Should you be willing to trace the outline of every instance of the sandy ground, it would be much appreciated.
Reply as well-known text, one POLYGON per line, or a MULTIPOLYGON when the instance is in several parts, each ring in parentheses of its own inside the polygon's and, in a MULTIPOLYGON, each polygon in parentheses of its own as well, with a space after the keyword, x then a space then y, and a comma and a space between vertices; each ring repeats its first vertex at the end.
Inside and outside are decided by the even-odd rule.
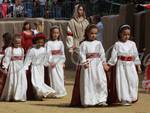
MULTIPOLYGON (((73 86, 74 76, 74 72, 70 71, 66 71, 66 86, 68 94, 67 96, 61 99, 44 99, 44 101, 36 101, 18 102, 0 102, 0 113, 150 113, 150 94, 149 94, 142 90, 144 89, 139 88, 139 101, 131 106, 126 107, 124 106, 114 106, 102 108, 103 107, 99 107, 81 108, 77 108, 69 107, 69 105, 71 98, 73 86)), ((142 78, 141 76, 140 78, 142 78)))

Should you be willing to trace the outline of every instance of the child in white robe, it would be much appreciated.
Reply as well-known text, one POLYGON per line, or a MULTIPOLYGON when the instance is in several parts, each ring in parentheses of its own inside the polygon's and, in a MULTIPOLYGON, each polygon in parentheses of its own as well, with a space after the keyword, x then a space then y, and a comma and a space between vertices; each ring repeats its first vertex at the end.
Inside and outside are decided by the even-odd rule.
MULTIPOLYGON (((87 106, 93 106, 98 105, 103 106, 107 106, 107 102, 106 104, 108 92, 107 91, 107 82, 106 75, 104 69, 108 70, 108 67, 106 63, 105 54, 103 47, 100 41, 97 41, 96 38, 98 31, 98 29, 95 24, 94 26, 93 24, 87 27, 85 31, 85 40, 82 42, 81 42, 79 50, 80 50, 79 54, 81 58, 80 62, 81 70, 81 71, 77 73, 80 74, 80 75, 77 81, 76 82, 80 81, 79 84, 74 84, 77 86, 79 85, 79 88, 81 105, 86 107, 87 106)), ((74 89, 73 94, 72 100, 71 105, 78 105, 77 103, 73 103, 77 100, 73 100, 77 97, 76 96, 75 94, 79 92, 78 91, 74 89)), ((77 74, 76 76, 78 76, 77 74)), ((75 89, 75 86, 74 87, 75 89)))
POLYGON ((11 34, 9 32, 5 32, 7 33, 4 33, 2 37, 3 37, 3 46, 0 50, 0 97, 1 95, 5 84, 6 78, 6 74, 2 68, 1 70, 2 62, 2 61, 4 57, 5 49, 11 46, 12 38, 11 34))
POLYGON ((43 46, 44 46, 46 36, 44 34, 40 33, 39 34, 38 33, 34 39, 35 45, 35 47, 31 48, 27 53, 24 64, 24 67, 22 67, 26 70, 28 70, 29 65, 31 64, 31 81, 35 91, 38 98, 49 97, 54 96, 55 94, 55 90, 54 90, 49 86, 44 83, 44 66, 47 65, 48 65, 48 59, 47 55, 46 50, 43 46))
POLYGON ((114 44, 110 60, 109 59, 108 64, 111 66, 116 65, 116 86, 118 98, 122 105, 131 105, 132 102, 137 101, 138 97, 138 82, 139 84, 138 73, 136 72, 141 72, 140 64, 141 64, 138 54, 137 48, 135 43, 134 42, 129 40, 129 39, 131 35, 131 29, 129 25, 123 25, 119 28, 118 35, 119 41, 118 41, 114 44), (136 69, 137 66, 137 71, 136 69))
POLYGON ((64 83, 64 64, 66 59, 65 56, 64 49, 64 45, 62 41, 60 39, 60 28, 57 26, 53 26, 50 30, 50 41, 48 41, 45 45, 46 50, 49 55, 49 62, 51 63, 49 67, 49 71, 50 85, 56 92, 56 97, 61 98, 59 97, 63 97, 67 94, 64 83))
POLYGON ((15 34, 13 40, 13 46, 11 47, 6 48, 4 58, 2 62, 3 68, 3 69, 8 70, 7 74, 7 78, 5 84, 1 97, 1 100, 8 101, 26 101, 26 96, 27 84, 26 75, 25 71, 21 70, 22 65, 23 67, 24 55, 24 51, 22 47, 21 49, 21 35, 17 34, 15 34))

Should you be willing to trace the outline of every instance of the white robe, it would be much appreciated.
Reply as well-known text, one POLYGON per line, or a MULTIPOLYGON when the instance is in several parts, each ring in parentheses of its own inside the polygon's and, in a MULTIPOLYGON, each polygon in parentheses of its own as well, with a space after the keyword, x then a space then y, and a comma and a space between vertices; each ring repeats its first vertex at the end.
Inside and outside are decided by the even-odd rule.
POLYGON ((29 50, 25 59, 24 66, 24 68, 26 71, 31 63, 31 81, 35 90, 37 94, 37 96, 42 97, 46 97, 50 95, 55 93, 55 91, 50 87, 44 83, 44 65, 47 65, 48 59, 45 48, 43 47, 42 47, 38 49, 34 48, 32 48, 29 50))
POLYGON ((81 104, 84 105, 94 105, 98 104, 102 102, 106 102, 108 94, 107 89, 107 81, 105 72, 103 67, 103 63, 106 63, 105 55, 103 47, 100 41, 94 40, 96 41, 86 41, 82 42, 80 46, 80 50, 81 64, 83 64, 88 61, 89 63, 89 67, 87 68, 82 67, 81 71, 80 80, 80 88, 81 104), (89 53, 99 53, 100 55, 100 57, 98 58, 92 58, 86 59, 86 54, 88 54, 89 53))
POLYGON ((55 68, 51 68, 49 65, 49 70, 50 84, 52 88, 56 91, 56 97, 62 97, 66 95, 67 94, 66 91, 64 84, 64 71, 63 66, 65 62, 66 58, 65 57, 64 49, 64 45, 62 41, 61 41, 55 40, 57 41, 48 41, 45 46, 48 54, 49 54, 49 62, 56 64, 56 67, 55 68), (62 53, 62 55, 52 55, 52 53, 50 53, 54 50, 60 50, 62 53))
POLYGON ((26 97, 27 85, 26 75, 25 71, 21 70, 21 68, 23 65, 23 59, 21 60, 16 60, 12 61, 11 58, 13 56, 22 56, 24 59, 24 50, 21 48, 16 48, 8 47, 5 51, 5 56, 2 62, 2 63, 4 67, 4 68, 8 69, 7 77, 5 85, 1 96, 1 100, 10 101, 10 100, 15 101, 26 101, 26 97))
POLYGON ((0 50, 0 62, 1 62, 4 55, 2 48, 0 50))
POLYGON ((120 101, 127 101, 129 102, 136 101, 138 97, 138 85, 139 81, 138 76, 135 65, 141 64, 140 60, 139 59, 138 52, 136 46, 136 44, 132 41, 128 40, 127 42, 119 42, 121 41, 116 42, 113 48, 110 60, 107 62, 111 65, 115 65, 116 63, 116 85, 118 97, 120 101), (118 59, 118 56, 134 56, 135 58, 135 60, 133 61, 122 61, 118 59))

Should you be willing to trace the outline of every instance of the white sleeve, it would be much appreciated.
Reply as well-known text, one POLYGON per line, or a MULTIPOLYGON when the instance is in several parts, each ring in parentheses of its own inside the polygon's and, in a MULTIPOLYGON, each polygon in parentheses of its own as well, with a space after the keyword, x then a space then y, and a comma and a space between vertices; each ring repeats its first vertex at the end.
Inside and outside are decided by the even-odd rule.
POLYGON ((10 47, 8 48, 6 48, 4 58, 2 62, 3 67, 7 69, 10 64, 11 60, 11 58, 12 48, 10 47))
POLYGON ((134 54, 135 60, 134 61, 135 65, 140 65, 141 63, 138 52, 137 48, 135 43, 134 42, 133 47, 134 54))
POLYGON ((83 41, 79 47, 79 53, 80 59, 80 63, 85 63, 87 61, 86 56, 86 50, 84 42, 83 41))
POLYGON ((48 43, 48 41, 45 45, 45 47, 48 59, 48 62, 51 62, 52 58, 51 48, 50 47, 48 43))
POLYGON ((73 34, 70 28, 69 27, 68 25, 67 30, 67 35, 66 42, 67 48, 70 48, 68 49, 73 48, 74 44, 73 38, 73 34))
POLYGON ((103 63, 107 63, 106 62, 105 52, 103 47, 100 41, 100 47, 99 45, 100 49, 100 57, 103 63))
POLYGON ((49 56, 47 52, 45 52, 43 62, 44 67, 45 66, 49 66, 49 56))
POLYGON ((24 70, 28 70, 28 68, 32 62, 33 57, 34 58, 33 54, 32 49, 29 49, 27 52, 24 62, 23 68, 24 70))
POLYGON ((118 56, 117 45, 115 44, 112 50, 111 57, 108 62, 108 64, 113 65, 115 65, 117 61, 118 57, 117 59, 118 56))
POLYGON ((61 42, 61 46, 62 58, 61 62, 64 63, 65 63, 66 59, 64 50, 64 46, 63 42, 61 42))

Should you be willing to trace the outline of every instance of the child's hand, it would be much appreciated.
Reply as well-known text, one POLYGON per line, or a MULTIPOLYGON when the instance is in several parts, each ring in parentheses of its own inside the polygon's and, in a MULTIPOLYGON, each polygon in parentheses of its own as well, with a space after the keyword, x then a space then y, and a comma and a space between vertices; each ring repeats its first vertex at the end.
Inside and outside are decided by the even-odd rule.
POLYGON ((141 74, 142 73, 141 66, 139 65, 137 65, 137 70, 138 74, 141 74))
POLYGON ((86 69, 89 68, 89 63, 85 63, 87 64, 84 64, 84 68, 86 69))
POLYGON ((142 72, 142 70, 140 69, 138 69, 138 74, 141 74, 142 72))
POLYGON ((65 64, 63 64, 63 68, 65 68, 65 64))
POLYGON ((71 56, 73 55, 74 51, 72 48, 68 50, 70 51, 69 52, 71 56))
POLYGON ((5 69, 3 65, 1 68, 3 73, 6 74, 8 73, 6 67, 5 69))
POLYGON ((103 66, 105 70, 106 71, 107 71, 111 68, 106 64, 107 63, 103 64, 103 66))
POLYGON ((50 66, 52 69, 56 67, 56 64, 52 63, 51 62, 50 66))
POLYGON ((8 72, 6 68, 4 71, 3 69, 3 73, 7 74, 8 72))

